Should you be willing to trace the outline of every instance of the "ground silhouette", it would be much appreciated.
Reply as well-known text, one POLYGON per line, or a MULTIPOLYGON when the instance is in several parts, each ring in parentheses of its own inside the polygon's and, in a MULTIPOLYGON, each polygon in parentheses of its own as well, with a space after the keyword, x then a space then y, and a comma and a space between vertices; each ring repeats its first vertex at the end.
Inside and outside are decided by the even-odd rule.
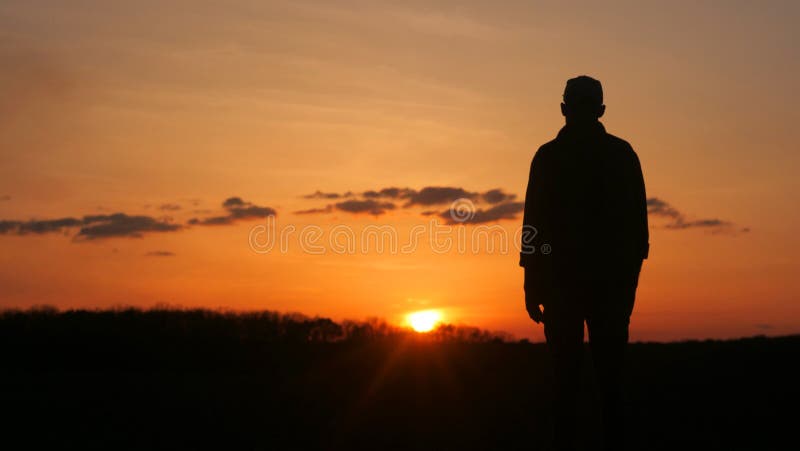
MULTIPOLYGON (((551 369, 545 346, 475 329, 450 327, 428 336, 400 330, 380 321, 338 323, 325 319, 265 312, 239 314, 201 310, 152 310, 64 311, 41 309, 0 313, 0 340, 3 359, 0 389, 4 410, 3 443, 9 449, 294 449, 432 449, 549 449, 551 369)), ((719 341, 632 344, 629 348, 627 409, 631 423, 628 440, 634 449, 778 449, 794 435, 792 410, 798 405, 798 373, 792 360, 800 351, 800 336, 719 341)), ((578 411, 587 428, 581 432, 581 449, 596 449, 600 440, 597 405, 588 395, 580 401, 578 411)), ((596 392, 591 377, 585 373, 581 389, 590 394, 596 392)))

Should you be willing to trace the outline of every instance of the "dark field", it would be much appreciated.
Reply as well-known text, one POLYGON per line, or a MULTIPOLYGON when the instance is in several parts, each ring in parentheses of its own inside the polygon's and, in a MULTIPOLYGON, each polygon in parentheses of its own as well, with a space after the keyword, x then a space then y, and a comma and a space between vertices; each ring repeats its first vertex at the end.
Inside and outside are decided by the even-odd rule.
MULTIPOLYGON (((501 337, 472 329, 452 328, 421 337, 376 322, 338 324, 325 320, 265 313, 237 315, 198 311, 123 311, 107 312, 5 312, 0 317, 1 356, 2 449, 345 449, 549 449, 550 366, 544 345, 503 341, 501 337)), ((630 345, 627 390, 631 448, 646 450, 718 449, 723 450, 796 449, 800 336, 662 344, 630 345)), ((584 450, 599 447, 598 418, 588 354, 582 408, 584 450)))

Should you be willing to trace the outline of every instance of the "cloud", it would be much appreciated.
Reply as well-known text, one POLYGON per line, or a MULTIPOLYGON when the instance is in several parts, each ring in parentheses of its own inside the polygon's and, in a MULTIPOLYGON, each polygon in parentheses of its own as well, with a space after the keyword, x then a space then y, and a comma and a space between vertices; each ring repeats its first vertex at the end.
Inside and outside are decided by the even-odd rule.
POLYGON ((173 203, 167 203, 159 206, 158 208, 163 211, 176 211, 181 209, 182 208, 179 204, 173 203))
POLYGON ((316 214, 325 213, 329 213, 333 211, 333 205, 327 205, 326 207, 320 208, 314 208, 296 211, 292 213, 299 215, 316 214))
POLYGON ((316 192, 302 196, 303 198, 308 199, 337 199, 345 197, 349 197, 353 195, 350 191, 343 194, 336 193, 330 192, 324 192, 317 190, 316 192))
POLYGON ((223 202, 222 206, 225 208, 233 208, 242 207, 247 205, 247 203, 243 201, 240 197, 230 197, 223 202))
POLYGON ((140 238, 144 233, 153 232, 170 232, 179 230, 183 227, 179 224, 176 224, 146 216, 132 216, 122 213, 117 213, 109 215, 84 216, 84 223, 89 225, 82 227, 78 233, 77 238, 94 239, 117 237, 127 237, 140 238))
POLYGON ((206 225, 210 226, 215 225, 227 225, 232 224, 233 220, 228 216, 215 216, 201 219, 197 218, 193 218, 188 221, 187 224, 192 225, 206 225))
POLYGON ((276 216, 276 211, 272 208, 253 205, 247 205, 239 207, 229 208, 229 212, 231 217, 238 220, 243 219, 262 218, 268 216, 276 216))
POLYGON ((363 198, 377 198, 400 199, 405 199, 410 197, 416 193, 415 191, 409 188, 404 188, 391 187, 378 190, 369 190, 362 193, 363 198))
POLYGON ((439 213, 439 217, 445 220, 449 224, 480 224, 501 221, 499 220, 518 219, 520 213, 524 211, 524 202, 506 202, 508 203, 499 204, 487 209, 476 209, 472 215, 465 215, 463 221, 455 220, 460 217, 452 214, 450 209, 443 212, 439 213))
POLYGON ((54 219, 32 220, 24 221, 6 220, 0 221, 0 234, 31 235, 41 235, 51 233, 66 233, 71 229, 81 227, 75 238, 92 239, 114 237, 141 237, 144 232, 166 232, 179 230, 181 226, 170 222, 164 219, 158 219, 148 216, 132 216, 121 213, 115 213, 110 215, 89 215, 80 219, 72 217, 54 219))
POLYGON ((501 189, 497 188, 488 191, 482 194, 482 199, 487 202, 491 204, 495 204, 507 202, 512 201, 516 198, 516 194, 506 193, 501 189))
POLYGON ((414 205, 428 206, 448 204, 460 199, 469 199, 478 202, 482 201, 491 204, 498 204, 510 202, 517 198, 516 194, 508 193, 499 188, 492 189, 482 193, 469 191, 459 187, 435 186, 423 187, 420 191, 410 190, 404 198, 408 198, 408 202, 403 206, 407 208, 414 205))
POLYGON ((365 200, 348 200, 334 204, 335 208, 342 211, 358 214, 359 213, 368 213, 374 215, 381 215, 396 208, 395 204, 388 202, 382 202, 371 199, 367 199, 365 200))
MULTIPOLYGON (((700 219, 690 220, 681 212, 665 201, 659 198, 654 197, 647 199, 648 215, 652 216, 669 218, 672 221, 665 226, 667 229, 682 230, 696 228, 705 229, 709 230, 713 233, 730 232, 737 232, 736 227, 732 222, 716 218, 700 219)), ((742 233, 750 232, 749 228, 745 227, 737 230, 742 233)))
MULTIPOLYGON (((517 196, 497 188, 481 193, 466 190, 460 187, 442 186, 428 186, 418 190, 409 188, 389 187, 373 190, 368 190, 355 194, 350 191, 343 193, 317 191, 312 194, 301 196, 306 199, 337 199, 355 197, 355 202, 340 202, 343 208, 339 208, 339 204, 329 205, 322 208, 314 208, 295 212, 299 214, 330 213, 334 207, 348 211, 352 208, 360 210, 369 208, 365 201, 389 200, 393 201, 404 200, 403 208, 410 208, 414 206, 435 206, 448 204, 460 199, 465 198, 477 202, 485 202, 489 204, 500 204, 515 200, 517 196)), ((386 206, 383 210, 395 208, 386 206)))
POLYGON ((403 207, 408 207, 414 205, 430 206, 451 203, 456 200, 461 198, 474 199, 478 197, 478 193, 469 192, 459 187, 426 187, 417 192, 413 192, 409 197, 407 202, 403 207))
POLYGON ((20 221, 6 220, 2 220, 0 223, 0 234, 9 234, 17 231, 21 223, 20 221))
POLYGON ((206 225, 210 226, 221 225, 229 225, 241 220, 264 218, 268 216, 276 216, 277 214, 275 210, 269 207, 259 206, 243 200, 239 197, 230 197, 223 202, 222 207, 228 212, 225 215, 215 216, 199 219, 194 217, 188 221, 188 225, 206 225))
POLYGON ((658 198, 655 197, 647 199, 648 214, 654 216, 661 216, 673 218, 678 218, 683 217, 681 213, 666 202, 658 198))
POLYGON ((85 221, 75 218, 67 217, 66 218, 43 220, 32 220, 24 222, 20 222, 17 229, 17 234, 21 235, 34 234, 43 234, 55 232, 61 232, 70 227, 77 227, 85 223, 85 221))
POLYGON ((158 250, 156 251, 151 251, 146 253, 145 256, 154 257, 164 257, 175 256, 176 254, 170 251, 158 250))
MULTIPOLYGON (((0 235, 41 235, 51 233, 67 233, 72 229, 79 229, 74 237, 78 240, 91 240, 118 237, 131 237, 138 238, 148 233, 172 232, 181 230, 185 226, 173 222, 167 217, 159 218, 143 215, 133 215, 119 212, 111 214, 89 215, 81 217, 67 217, 51 219, 13 220, 0 220, 0 235)), ((232 197, 225 200, 222 205, 227 214, 199 219, 195 218, 189 221, 188 225, 228 225, 238 221, 276 215, 276 211, 272 208, 260 206, 244 201, 238 197, 232 197)), ((174 210, 175 204, 165 204, 160 207, 169 206, 166 210, 174 210)))
MULTIPOLYGON (((355 198, 321 207, 300 210, 293 212, 298 215, 331 213, 336 210, 352 213, 367 213, 375 215, 381 215, 398 208, 396 201, 405 201, 401 208, 411 208, 415 206, 434 207, 449 204, 464 198, 497 206, 500 208, 479 209, 476 213, 477 217, 476 221, 487 222, 508 217, 517 217, 512 211, 519 208, 516 203, 512 206, 505 205, 516 199, 516 195, 504 191, 498 188, 492 189, 482 193, 470 191, 460 187, 442 186, 428 186, 418 190, 409 188, 391 187, 365 191, 355 194, 349 191, 343 194, 319 191, 302 197, 309 199, 337 199, 345 197, 355 197, 355 198)), ((423 216, 437 215, 450 218, 435 208, 422 211, 423 216)))
POLYGON ((683 229, 697 227, 701 228, 704 227, 729 227, 733 225, 730 222, 718 219, 703 219, 701 220, 697 220, 685 222, 682 220, 669 224, 665 227, 672 229, 683 229))

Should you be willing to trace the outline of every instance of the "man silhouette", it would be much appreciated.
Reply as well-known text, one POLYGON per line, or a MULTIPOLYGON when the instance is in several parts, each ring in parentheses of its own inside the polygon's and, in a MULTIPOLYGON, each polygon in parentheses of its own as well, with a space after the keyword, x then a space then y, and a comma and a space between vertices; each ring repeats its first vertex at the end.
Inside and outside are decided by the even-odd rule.
POLYGON ((648 257, 649 244, 646 198, 642 172, 637 155, 627 142, 607 133, 598 119, 604 114, 602 86, 599 81, 587 76, 580 76, 567 81, 560 108, 567 121, 555 139, 541 146, 533 158, 525 202, 523 246, 520 262, 526 272, 524 282, 526 309, 536 323, 544 323, 544 331, 554 366, 555 386, 554 438, 557 449, 572 449, 576 430, 576 406, 581 383, 581 367, 583 356, 584 322, 587 326, 592 357, 602 401, 604 441, 606 449, 623 449, 623 414, 621 378, 629 325, 642 261, 648 257))

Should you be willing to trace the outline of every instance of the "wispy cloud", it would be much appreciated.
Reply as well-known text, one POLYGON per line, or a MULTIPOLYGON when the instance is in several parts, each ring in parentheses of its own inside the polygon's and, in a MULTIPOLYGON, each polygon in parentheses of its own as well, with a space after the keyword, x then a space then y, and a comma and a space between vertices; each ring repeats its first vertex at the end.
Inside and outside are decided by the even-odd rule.
POLYGON ((144 233, 157 232, 168 232, 180 230, 183 226, 172 223, 165 219, 159 219, 148 216, 138 215, 128 215, 124 213, 116 213, 108 215, 90 215, 80 218, 68 217, 53 219, 34 219, 25 221, 9 220, 0 220, 0 234, 29 235, 41 235, 51 233, 68 233, 70 229, 80 228, 75 239, 94 239, 116 237, 141 237, 144 233))
POLYGON ((439 217, 443 218, 448 224, 480 224, 496 222, 503 220, 517 219, 524 210, 524 202, 508 202, 495 205, 487 209, 483 209, 479 208, 475 209, 474 213, 465 217, 457 219, 453 217, 450 210, 439 213, 439 217))
POLYGON ((19 235, 38 234, 43 234, 55 232, 60 232, 67 228, 80 226, 89 222, 88 221, 69 217, 64 218, 40 220, 18 221, 3 221, 3 225, 0 229, 1 231, 14 232, 19 235))
POLYGON ((306 199, 337 199, 345 197, 349 197, 353 194, 351 192, 347 192, 342 194, 333 192, 324 192, 317 190, 316 192, 309 194, 301 196, 306 199))
POLYGON ((81 228, 78 234, 78 238, 96 239, 101 238, 122 237, 141 238, 144 233, 151 232, 173 232, 182 228, 181 224, 175 224, 148 216, 130 216, 123 213, 116 213, 109 215, 84 216, 84 221, 87 225, 81 228))
POLYGON ((414 192, 409 196, 408 201, 405 206, 419 205, 424 206, 441 205, 451 203, 458 199, 464 198, 473 199, 478 197, 479 193, 467 191, 460 187, 432 186, 414 192))
POLYGON ((81 228, 78 234, 78 238, 94 239, 116 237, 132 237, 137 238, 142 237, 144 233, 153 232, 170 232, 180 230, 183 226, 147 216, 142 216, 136 215, 132 216, 122 213, 116 213, 109 215, 102 215, 88 216, 84 217, 84 221, 87 225, 81 228))
POLYGON ((157 250, 155 251, 151 251, 146 253, 145 256, 152 257, 166 257, 175 256, 176 254, 170 251, 161 250, 157 250))
POLYGON ((515 194, 507 193, 500 189, 492 189, 482 194, 482 199, 491 204, 495 204, 512 201, 517 197, 515 194))
POLYGON ((273 208, 256 205, 250 202, 243 201, 240 197, 230 197, 223 202, 222 207, 227 212, 223 215, 207 217, 201 219, 197 218, 193 218, 188 221, 188 225, 205 225, 210 226, 225 225, 229 225, 242 220, 264 218, 277 215, 277 213, 273 208))
POLYGON ((319 214, 325 213, 329 213, 333 211, 333 205, 328 205, 321 208, 313 208, 295 211, 294 214, 300 215, 319 214))
POLYGON ((675 219, 683 216, 679 211, 666 202, 659 198, 654 197, 647 199, 648 215, 668 217, 675 219))
POLYGON ((368 198, 378 198, 401 199, 405 199, 413 195, 415 191, 408 188, 404 188, 391 187, 378 190, 368 190, 361 193, 363 197, 368 198))
POLYGON ((382 215, 399 207, 406 209, 417 207, 429 207, 420 213, 424 216, 436 215, 448 221, 452 220, 448 210, 440 211, 436 207, 447 206, 460 199, 467 199, 474 202, 489 204, 489 208, 476 208, 468 223, 479 223, 494 222, 506 219, 516 219, 525 206, 522 202, 514 202, 516 195, 497 188, 483 192, 467 190, 461 187, 445 186, 427 186, 418 190, 406 187, 389 187, 354 193, 350 191, 343 194, 319 191, 302 197, 309 199, 338 199, 344 197, 352 197, 352 199, 319 207, 295 211, 299 215, 331 213, 335 211, 343 211, 351 213, 366 213, 374 215, 382 215))
POLYGON ((690 219, 683 213, 664 200, 656 197, 647 199, 648 213, 651 217, 662 217, 670 219, 670 222, 666 224, 665 228, 674 230, 697 229, 705 229, 713 233, 732 232, 739 232, 744 233, 749 232, 749 228, 745 227, 738 227, 733 223, 729 221, 716 218, 690 219))
POLYGON ((372 199, 358 200, 353 199, 334 204, 335 208, 339 210, 351 213, 367 213, 373 215, 381 215, 390 210, 394 210, 396 207, 395 203, 383 201, 377 201, 372 199))
MULTIPOLYGON (((75 241, 106 239, 121 237, 140 238, 147 234, 154 233, 175 232, 185 229, 186 225, 174 222, 168 217, 157 217, 145 215, 135 215, 118 212, 110 214, 88 215, 77 217, 73 216, 49 219, 11 220, 0 220, 0 235, 14 235, 21 236, 57 233, 68 234, 72 231, 77 230, 74 236, 75 241)), ((221 204, 226 214, 199 219, 195 218, 188 221, 187 225, 228 225, 243 220, 263 218, 276 215, 275 209, 246 202, 238 197, 230 197, 221 204)), ((161 210, 177 210, 173 204, 165 204, 169 207, 161 210)))

